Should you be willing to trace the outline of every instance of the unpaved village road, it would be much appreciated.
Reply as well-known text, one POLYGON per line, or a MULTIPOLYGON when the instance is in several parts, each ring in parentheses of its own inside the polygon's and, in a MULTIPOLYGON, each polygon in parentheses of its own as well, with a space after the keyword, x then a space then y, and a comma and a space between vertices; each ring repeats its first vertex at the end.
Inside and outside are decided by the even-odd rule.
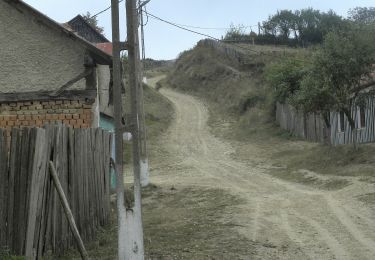
MULTIPOLYGON (((240 206, 240 210, 226 213, 238 224, 238 232, 257 244, 256 259, 375 259, 375 219, 372 210, 357 201, 356 196, 373 191, 373 184, 352 180, 352 184, 338 191, 326 191, 283 181, 273 177, 267 174, 268 165, 257 166, 242 162, 237 161, 230 155, 233 151, 233 147, 228 143, 215 137, 211 134, 207 125, 208 111, 203 103, 191 96, 179 93, 169 89, 160 89, 161 93, 173 103, 175 108, 175 121, 159 142, 168 153, 160 156, 160 163, 153 163, 152 182, 158 185, 166 185, 208 187, 224 189, 244 199, 246 203, 240 206)), ((256 151, 249 151, 249 157, 256 156, 256 151)))

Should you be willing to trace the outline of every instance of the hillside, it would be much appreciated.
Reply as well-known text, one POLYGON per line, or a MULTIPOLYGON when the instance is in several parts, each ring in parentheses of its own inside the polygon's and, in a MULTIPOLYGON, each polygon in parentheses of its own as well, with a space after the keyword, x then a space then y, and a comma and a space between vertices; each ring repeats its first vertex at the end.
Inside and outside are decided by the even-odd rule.
MULTIPOLYGON (((267 66, 276 60, 281 58, 299 54, 303 51, 299 49, 295 49, 280 47, 241 45, 218 44, 209 40, 205 40, 198 43, 196 47, 181 54, 166 81, 169 86, 195 95, 204 98, 205 102, 209 103, 209 108, 215 112, 212 114, 221 114, 220 118, 211 115, 210 121, 214 124, 218 120, 233 121, 237 126, 234 130, 238 132, 246 128, 276 130, 273 128, 274 106, 272 92, 264 82, 264 72, 267 66)), ((240 132, 237 136, 243 136, 240 132)))
POLYGON ((265 82, 264 73, 268 65, 280 58, 292 55, 309 55, 309 52, 298 49, 264 46, 238 45, 223 45, 219 47, 206 42, 199 42, 196 47, 183 53, 178 59, 174 68, 167 78, 166 84, 170 87, 196 96, 206 104, 210 111, 209 123, 212 131, 215 135, 236 142, 236 150, 235 157, 245 161, 249 159, 249 153, 256 153, 261 164, 264 160, 272 161, 274 166, 268 173, 281 178, 311 185, 326 186, 330 188, 338 188, 345 186, 346 180, 336 180, 330 184, 322 182, 320 175, 361 176, 366 180, 374 178, 374 156, 375 146, 371 144, 361 145, 359 152, 353 152, 351 146, 333 147, 304 141, 294 137, 277 126, 274 119, 274 111, 273 90, 269 88, 265 82), (307 174, 306 170, 311 171, 315 174, 313 178, 307 174))
POLYGON ((258 60, 254 59, 252 63, 247 63, 247 68, 239 60, 234 57, 223 55, 215 49, 205 45, 202 42, 193 49, 182 53, 177 61, 174 69, 170 74, 167 80, 171 87, 191 92, 196 92, 214 102, 226 110, 235 114, 239 114, 244 112, 251 106, 256 106, 259 98, 264 102, 265 94, 265 90, 261 83, 261 74, 264 64, 258 60))

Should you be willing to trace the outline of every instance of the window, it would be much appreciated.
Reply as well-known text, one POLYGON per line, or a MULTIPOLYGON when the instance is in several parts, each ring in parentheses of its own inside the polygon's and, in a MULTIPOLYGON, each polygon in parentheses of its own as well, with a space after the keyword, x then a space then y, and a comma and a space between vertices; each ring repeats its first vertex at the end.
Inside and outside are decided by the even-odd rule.
POLYGON ((365 109, 362 105, 359 110, 359 123, 358 128, 365 128, 366 126, 366 118, 365 109))
POLYGON ((345 119, 344 121, 345 117, 344 112, 340 112, 339 114, 338 121, 338 131, 340 132, 344 132, 345 130, 345 119))

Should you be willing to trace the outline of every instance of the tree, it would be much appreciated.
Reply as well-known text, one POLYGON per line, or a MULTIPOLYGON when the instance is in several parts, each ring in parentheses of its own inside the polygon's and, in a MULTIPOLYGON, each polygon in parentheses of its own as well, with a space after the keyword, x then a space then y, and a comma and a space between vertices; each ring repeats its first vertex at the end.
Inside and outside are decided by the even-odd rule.
POLYGON ((368 7, 370 8, 364 7, 356 7, 356 8, 349 10, 348 15, 349 13, 349 19, 355 22, 366 24, 374 24, 375 22, 375 7, 368 7))
POLYGON ((288 10, 279 10, 276 15, 271 18, 275 22, 277 30, 284 40, 288 40, 290 35, 290 34, 294 28, 295 19, 295 15, 292 11, 288 10))
POLYGON ((104 34, 104 28, 99 26, 98 23, 97 17, 96 16, 92 16, 90 13, 90 12, 85 13, 87 14, 82 14, 82 16, 85 20, 87 22, 98 32, 101 34, 104 34))
POLYGON ((321 13, 319 30, 321 31, 321 39, 323 40, 325 36, 326 35, 330 32, 343 32, 351 30, 349 21, 336 14, 333 10, 330 10, 326 13, 321 13))
POLYGON ((275 100, 281 103, 287 103, 300 88, 301 82, 308 69, 307 65, 307 61, 293 57, 288 59, 287 59, 274 63, 267 67, 265 73, 265 77, 270 86, 273 88, 275 96, 275 100))
POLYGON ((242 25, 235 26, 233 23, 230 25, 230 29, 226 32, 226 34, 224 38, 226 40, 241 40, 245 38, 245 27, 242 25))
POLYGON ((297 26, 300 37, 301 42, 303 46, 307 43, 320 43, 322 40, 321 34, 319 30, 320 28, 321 14, 319 10, 311 9, 313 8, 310 8, 306 9, 302 9, 299 13, 299 22, 297 26))
POLYGON ((357 106, 364 106, 363 100, 373 93, 364 90, 368 86, 375 83, 371 75, 375 61, 375 49, 373 45, 374 39, 373 32, 366 33, 354 29, 344 33, 331 32, 327 34, 322 47, 314 56, 312 65, 308 73, 301 82, 300 87, 293 95, 293 103, 298 107, 303 108, 305 112, 313 112, 320 113, 324 116, 327 126, 330 127, 329 122, 329 112, 334 111, 343 112, 347 118, 353 134, 354 145, 356 146, 356 127, 352 111, 357 106))
POLYGON ((276 37, 277 33, 277 24, 273 16, 269 16, 268 20, 263 22, 263 27, 262 25, 265 34, 268 34, 273 36, 276 37))

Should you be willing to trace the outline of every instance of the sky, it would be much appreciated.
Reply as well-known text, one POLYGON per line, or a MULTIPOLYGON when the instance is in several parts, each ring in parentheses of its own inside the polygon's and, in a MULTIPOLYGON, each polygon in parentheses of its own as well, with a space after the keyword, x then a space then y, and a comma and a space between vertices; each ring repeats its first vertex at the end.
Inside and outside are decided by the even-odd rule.
MULTIPOLYGON (((274 14, 277 10, 286 9, 293 10, 311 7, 323 11, 333 10, 340 15, 346 17, 349 9, 359 6, 364 7, 375 6, 375 0, 264 0, 260 1, 248 0, 152 0, 147 6, 147 11, 156 16, 175 23, 194 26, 203 27, 227 28, 232 24, 236 25, 241 24, 247 26, 257 25, 260 22, 266 20, 270 14, 274 14)), ((193 48, 197 42, 205 37, 187 32, 151 18, 150 17, 145 29, 146 57, 156 59, 174 59, 183 51, 193 48)), ((101 11, 110 6, 111 0, 25 0, 27 3, 58 22, 67 22, 78 14, 82 14, 88 12, 94 14, 101 11)), ((111 14, 110 10, 98 16, 99 23, 105 30, 105 36, 111 40, 111 14)), ((121 39, 125 40, 126 32, 125 2, 121 2, 120 7, 121 39)), ((225 34, 226 30, 207 30, 193 29, 200 32, 211 35, 218 38, 225 34)), ((253 31, 257 31, 257 27, 254 27, 253 31)))

